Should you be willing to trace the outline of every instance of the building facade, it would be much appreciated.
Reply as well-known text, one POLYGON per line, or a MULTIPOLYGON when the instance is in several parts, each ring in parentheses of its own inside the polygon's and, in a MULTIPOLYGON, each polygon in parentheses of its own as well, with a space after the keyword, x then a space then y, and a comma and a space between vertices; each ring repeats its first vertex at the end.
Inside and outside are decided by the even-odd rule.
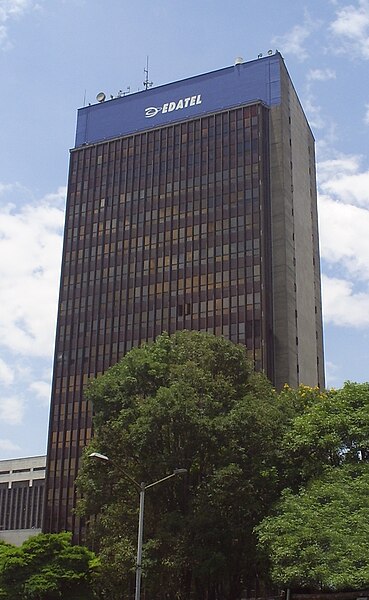
POLYGON ((18 545, 33 535, 41 533, 43 514, 45 479, 46 456, 0 460, 0 540, 18 545))
POLYGON ((74 485, 82 449, 91 438, 91 409, 82 393, 87 380, 102 373, 133 347, 162 333, 183 329, 208 331, 246 345, 257 369, 264 371, 276 386, 305 384, 323 386, 324 379, 314 140, 280 53, 268 57, 79 109, 75 147, 71 153, 49 434, 47 491, 44 529, 48 531, 79 530, 73 511, 76 491, 74 485))

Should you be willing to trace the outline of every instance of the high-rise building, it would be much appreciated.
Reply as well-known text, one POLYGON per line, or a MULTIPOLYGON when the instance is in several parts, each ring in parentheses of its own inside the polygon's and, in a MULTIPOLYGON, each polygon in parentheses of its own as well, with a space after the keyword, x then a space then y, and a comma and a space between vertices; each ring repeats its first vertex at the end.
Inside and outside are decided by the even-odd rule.
POLYGON ((75 147, 71 152, 49 436, 45 530, 78 529, 72 510, 75 504, 75 482, 81 451, 91 438, 91 408, 83 395, 83 385, 118 361, 129 349, 166 331, 170 333, 180 329, 208 331, 246 345, 257 369, 264 370, 275 385, 324 385, 320 283, 315 170, 314 140, 280 53, 249 62, 236 61, 235 66, 110 100, 100 93, 97 104, 79 109, 75 147))

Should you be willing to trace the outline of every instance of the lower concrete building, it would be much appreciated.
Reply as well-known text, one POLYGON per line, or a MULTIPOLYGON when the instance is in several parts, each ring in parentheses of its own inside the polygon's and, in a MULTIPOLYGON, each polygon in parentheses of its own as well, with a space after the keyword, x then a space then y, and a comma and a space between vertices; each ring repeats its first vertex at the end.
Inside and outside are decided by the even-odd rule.
POLYGON ((43 514, 46 456, 32 457, 0 460, 0 540, 18 545, 22 544, 26 539, 41 532, 43 514))

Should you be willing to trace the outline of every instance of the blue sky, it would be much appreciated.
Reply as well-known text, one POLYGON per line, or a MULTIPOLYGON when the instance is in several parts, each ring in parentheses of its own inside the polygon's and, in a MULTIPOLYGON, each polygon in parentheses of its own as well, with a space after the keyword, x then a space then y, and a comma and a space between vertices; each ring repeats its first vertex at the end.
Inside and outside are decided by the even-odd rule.
POLYGON ((281 51, 312 128, 317 146, 327 385, 337 387, 347 380, 368 381, 369 280, 369 0, 311 0, 307 1, 235 0, 231 3, 218 0, 134 0, 0 0, 0 407, 0 458, 41 454, 46 450, 50 388, 69 150, 73 146, 76 112, 84 103, 93 102, 98 91, 116 95, 119 90, 142 90, 147 55, 150 63, 150 79, 158 85, 231 65, 238 55, 249 61, 271 49, 281 51))

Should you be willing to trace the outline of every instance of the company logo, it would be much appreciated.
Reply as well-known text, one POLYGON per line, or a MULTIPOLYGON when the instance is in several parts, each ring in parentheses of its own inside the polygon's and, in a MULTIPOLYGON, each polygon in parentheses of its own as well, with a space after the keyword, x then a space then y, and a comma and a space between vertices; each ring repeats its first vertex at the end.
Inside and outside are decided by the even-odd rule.
POLYGON ((198 105, 202 103, 201 94, 196 95, 175 101, 172 101, 164 104, 160 107, 149 107, 145 109, 145 117, 150 118, 154 117, 161 112, 162 114, 184 109, 190 107, 198 105))

